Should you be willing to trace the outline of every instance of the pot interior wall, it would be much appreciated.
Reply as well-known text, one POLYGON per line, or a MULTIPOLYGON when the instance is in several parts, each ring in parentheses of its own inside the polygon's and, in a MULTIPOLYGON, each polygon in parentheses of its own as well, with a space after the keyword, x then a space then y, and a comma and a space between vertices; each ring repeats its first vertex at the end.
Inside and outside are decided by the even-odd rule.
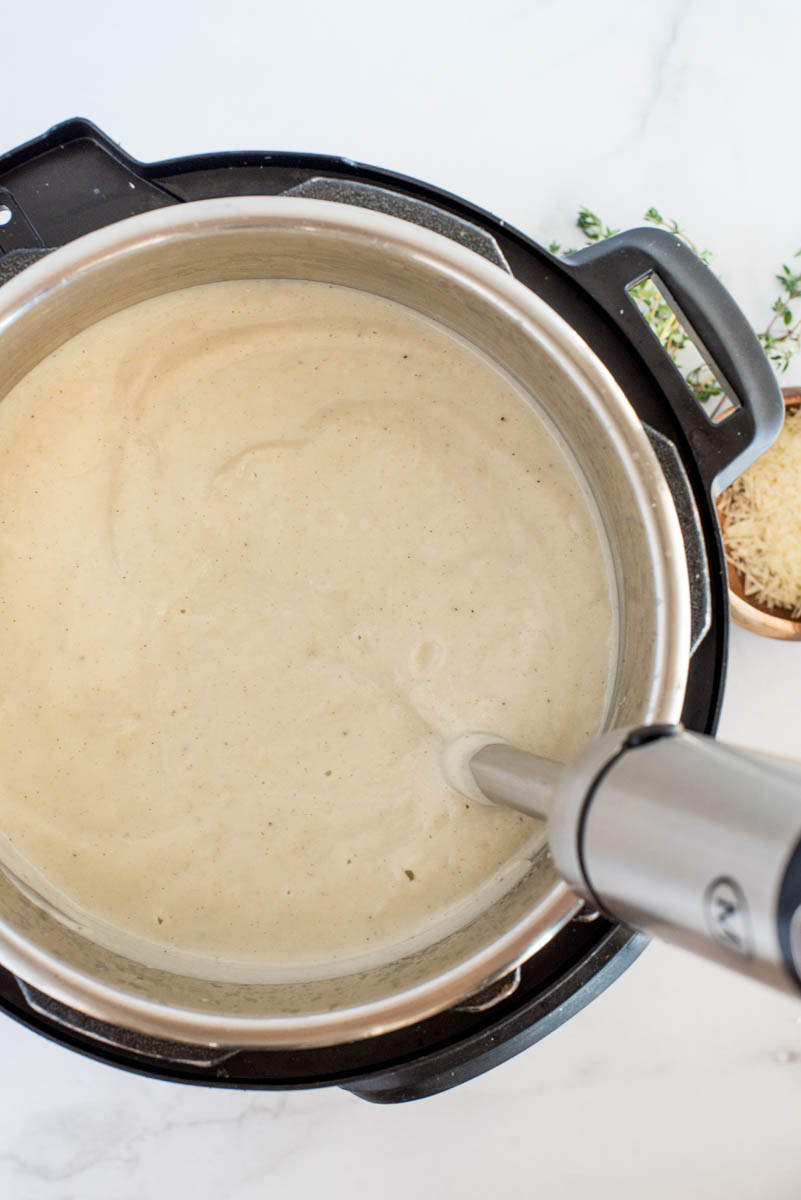
MULTIPOLYGON (((383 237, 357 229, 358 215, 331 218, 339 206, 306 200, 282 203, 292 217, 271 221, 269 214, 225 222, 201 219, 170 235, 144 236, 143 217, 117 226, 118 247, 103 252, 99 233, 81 241, 99 248, 80 259, 80 242, 32 268, 0 292, 0 394, 4 394, 38 361, 72 335, 109 314, 165 291, 225 279, 269 277, 317 280, 358 288, 399 301, 451 328, 491 356, 517 378, 569 448, 596 504, 607 541, 618 594, 618 657, 605 726, 678 718, 686 675, 689 613, 686 574, 670 493, 639 425, 603 368, 588 365, 586 347, 544 305, 496 267, 479 261, 477 280, 438 256, 436 235, 414 238, 414 231, 383 237), (66 287, 54 279, 40 291, 33 287, 59 260, 71 269, 66 287)), ((196 1014, 195 1035, 207 1027, 221 1041, 219 1021, 280 1020, 361 1008, 445 980, 429 1011, 453 1002, 540 946, 578 907, 542 852, 516 886, 472 924, 432 946, 386 966, 313 980, 269 984, 213 981, 152 967, 98 947, 84 932, 32 900, 9 871, 0 876, 0 956, 23 977, 69 1003, 88 977, 95 989, 79 1006, 101 1017, 138 1024, 129 1007, 115 1007, 119 994, 152 1006, 138 1027, 163 1036, 186 1036, 187 1028, 154 1015, 156 1006, 196 1014)), ((259 1041, 302 1044, 298 1033, 262 1032, 259 1041)), ((311 1039, 319 1045, 340 1037, 321 1028, 311 1039)), ((244 1042, 257 1036, 240 1027, 228 1040, 244 1042)), ((420 1015, 410 995, 408 1019, 420 1015)), ((381 216, 382 229, 403 224, 381 216)))

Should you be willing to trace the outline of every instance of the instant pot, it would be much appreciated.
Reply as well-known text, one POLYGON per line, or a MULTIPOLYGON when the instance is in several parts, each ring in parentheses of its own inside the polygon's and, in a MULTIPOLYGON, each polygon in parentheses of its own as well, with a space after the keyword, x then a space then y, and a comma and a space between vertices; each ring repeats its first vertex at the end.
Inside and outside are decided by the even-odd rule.
MULTIPOLYGON (((727 643, 727 581, 712 496, 764 450, 779 430, 780 408, 775 381, 752 332, 724 288, 681 240, 659 230, 633 230, 561 260, 488 213, 414 180, 338 158, 293 154, 217 154, 150 165, 135 162, 88 121, 72 120, 0 159, 0 366, 4 390, 65 338, 108 313, 175 286, 268 273, 343 283, 377 291, 433 315, 500 359, 544 398, 599 501, 623 590, 620 622, 624 633, 609 721, 679 719, 690 729, 714 733, 724 681, 727 643), (629 291, 651 276, 714 370, 730 402, 712 415, 702 408, 644 319, 629 291)), ((8 1014, 58 1042, 117 1066, 176 1081, 253 1088, 341 1086, 370 1101, 393 1102, 429 1095, 471 1078, 541 1039, 609 985, 639 953, 646 939, 582 906, 542 861, 487 915, 423 955, 393 963, 394 973, 373 971, 281 992, 190 980, 106 954, 33 901, 7 868, 0 879, 0 1003, 8 1014)))

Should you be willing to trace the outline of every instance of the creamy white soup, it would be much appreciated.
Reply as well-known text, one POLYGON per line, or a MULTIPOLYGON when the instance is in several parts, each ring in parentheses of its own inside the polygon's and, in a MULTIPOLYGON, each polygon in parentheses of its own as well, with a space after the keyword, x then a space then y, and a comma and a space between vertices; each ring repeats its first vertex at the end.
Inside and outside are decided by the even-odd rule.
POLYGON ((346 288, 291 281, 236 281, 187 289, 142 303, 97 323, 50 355, 0 402, 0 811, 1 857, 64 911, 154 948, 259 966, 331 962, 416 944, 509 884, 541 843, 541 827, 513 812, 469 802, 446 787, 438 764, 442 741, 470 729, 491 730, 530 750, 561 760, 576 753, 596 731, 602 716, 613 637, 610 583, 595 517, 559 443, 509 376, 445 329, 394 303, 346 288))

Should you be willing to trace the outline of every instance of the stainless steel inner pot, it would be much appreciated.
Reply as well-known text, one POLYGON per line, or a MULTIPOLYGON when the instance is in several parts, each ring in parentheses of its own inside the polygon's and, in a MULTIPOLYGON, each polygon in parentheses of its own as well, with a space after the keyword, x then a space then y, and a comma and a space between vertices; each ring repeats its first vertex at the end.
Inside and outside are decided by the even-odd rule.
MULTIPOLYGON (((567 323, 507 271, 454 241, 395 217, 331 201, 293 197, 239 197, 199 201, 135 216, 79 239, 29 267, 0 290, 0 398, 46 354, 95 321, 146 298, 196 284, 239 278, 288 278, 324 281, 357 288, 403 303, 460 334, 515 376, 567 443, 597 505, 606 536, 618 592, 619 650, 606 726, 680 718, 690 651, 690 596, 684 545, 671 493, 643 428, 613 377, 567 323)), ((94 1017, 161 1038, 203 1044, 312 1047, 336 1044, 387 1032, 458 1004, 541 948, 580 909, 580 901, 559 881, 544 851, 514 888, 467 926, 426 948, 382 967, 309 981, 266 984, 219 982, 150 967, 102 948, 34 896, 0 865, 0 963, 49 996, 94 1017)))

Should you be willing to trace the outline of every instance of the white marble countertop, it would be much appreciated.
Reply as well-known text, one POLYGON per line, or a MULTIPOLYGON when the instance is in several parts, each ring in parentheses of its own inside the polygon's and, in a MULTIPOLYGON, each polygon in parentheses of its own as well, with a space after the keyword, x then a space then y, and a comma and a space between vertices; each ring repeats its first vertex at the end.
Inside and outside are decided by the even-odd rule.
MULTIPOLYGON (((772 274, 801 244, 801 171, 792 103, 801 48, 801 9, 796 0, 667 0, 657 7, 632 0, 514 0, 408 1, 392 7, 356 0, 331 4, 143 0, 125 9, 101 1, 6 0, 2 15, 2 151, 73 115, 86 115, 142 160, 230 148, 298 149, 347 155, 427 179, 493 210, 540 240, 571 240, 571 219, 580 203, 596 208, 613 226, 637 224, 650 204, 681 220, 698 242, 717 251, 716 267, 755 324, 763 324, 775 291, 772 274)), ((196 1200, 255 1200, 262 1197, 449 1196, 671 1197, 796 1198, 801 1190, 801 1005, 662 946, 653 946, 610 991, 542 1043, 487 1075, 446 1094, 409 1106, 376 1109, 338 1091, 295 1094, 215 1092, 148 1081, 86 1061, 0 1018, 0 1195, 11 1200, 139 1200, 184 1195, 196 1200)), ((791 754, 801 751, 800 646, 769 643, 735 630, 721 733, 730 739, 791 754)))

